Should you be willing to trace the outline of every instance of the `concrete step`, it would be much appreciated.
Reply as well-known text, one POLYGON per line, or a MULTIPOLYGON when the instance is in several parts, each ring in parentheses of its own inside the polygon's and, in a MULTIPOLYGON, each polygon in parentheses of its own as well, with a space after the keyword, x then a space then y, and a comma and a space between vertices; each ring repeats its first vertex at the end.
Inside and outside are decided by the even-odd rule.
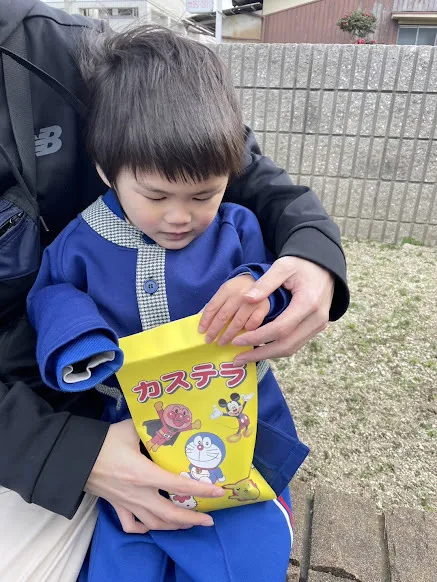
POLYGON ((340 582, 345 579, 360 582, 437 582, 437 513, 405 508, 397 508, 381 513, 372 501, 322 486, 316 488, 313 495, 302 482, 295 481, 291 486, 295 527, 295 535, 287 582, 340 582))

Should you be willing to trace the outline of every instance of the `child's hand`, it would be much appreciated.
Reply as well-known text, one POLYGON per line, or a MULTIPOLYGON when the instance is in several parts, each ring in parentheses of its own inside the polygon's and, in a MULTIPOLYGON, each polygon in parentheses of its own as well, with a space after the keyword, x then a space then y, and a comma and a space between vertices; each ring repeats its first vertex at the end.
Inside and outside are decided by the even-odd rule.
POLYGON ((217 343, 222 346, 232 341, 238 333, 244 329, 250 331, 257 329, 262 324, 270 309, 270 302, 268 298, 256 304, 249 302, 245 297, 245 293, 253 287, 254 279, 250 274, 245 274, 236 277, 224 283, 203 310, 202 323, 199 329, 201 333, 207 332, 205 337, 206 343, 212 343, 224 328, 228 325, 217 343))

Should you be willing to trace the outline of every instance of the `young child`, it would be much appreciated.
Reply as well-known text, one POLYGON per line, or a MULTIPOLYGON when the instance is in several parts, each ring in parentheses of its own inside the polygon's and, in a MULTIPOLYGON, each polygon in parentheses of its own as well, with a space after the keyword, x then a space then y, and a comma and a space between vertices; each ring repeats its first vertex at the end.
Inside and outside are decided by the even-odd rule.
MULTIPOLYGON (((124 358, 117 344, 119 338, 198 313, 218 290, 228 319, 240 328, 249 325, 255 327, 276 317, 289 304, 289 294, 281 289, 259 305, 248 305, 242 296, 270 266, 258 223, 251 211, 233 204, 221 204, 228 182, 243 167, 244 129, 240 110, 230 78, 214 53, 207 47, 163 29, 143 27, 124 33, 109 32, 88 38, 81 65, 90 90, 88 148, 109 191, 72 222, 45 252, 39 275, 28 301, 29 316, 38 334, 37 357, 44 382, 56 390, 75 391, 97 388, 105 402, 105 419, 116 423, 130 416, 114 375, 124 358)), ((278 500, 213 512, 214 526, 172 531, 157 530, 141 534, 125 534, 113 506, 102 500, 89 560, 81 575, 81 581, 199 581, 208 578, 222 582, 284 582, 292 543, 289 482, 309 451, 298 439, 288 406, 266 362, 257 365, 259 388, 259 412, 254 464, 278 495, 278 500)))

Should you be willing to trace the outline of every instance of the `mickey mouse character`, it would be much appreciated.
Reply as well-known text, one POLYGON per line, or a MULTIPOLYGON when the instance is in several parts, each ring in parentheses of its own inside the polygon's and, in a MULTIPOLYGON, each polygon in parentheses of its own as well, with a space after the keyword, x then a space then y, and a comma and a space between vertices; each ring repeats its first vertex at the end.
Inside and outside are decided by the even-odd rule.
POLYGON ((145 443, 147 450, 155 452, 163 445, 173 445, 180 433, 186 431, 201 428, 201 420, 192 421, 192 413, 185 405, 173 404, 169 405, 164 408, 162 402, 156 402, 154 406, 159 417, 159 419, 150 420, 143 423, 146 428, 147 432, 152 438, 145 443))
POLYGON ((248 395, 240 395, 237 393, 232 393, 230 396, 230 401, 228 402, 223 398, 218 401, 218 405, 222 408, 226 409, 227 412, 223 412, 213 405, 213 411, 209 418, 215 419, 221 416, 226 416, 238 419, 238 429, 236 433, 227 437, 227 441, 233 443, 238 442, 243 436, 248 437, 253 433, 253 428, 249 428, 250 422, 249 417, 245 414, 243 412, 247 402, 253 398, 254 394, 252 393, 248 395), (241 397, 243 402, 239 402, 241 397))

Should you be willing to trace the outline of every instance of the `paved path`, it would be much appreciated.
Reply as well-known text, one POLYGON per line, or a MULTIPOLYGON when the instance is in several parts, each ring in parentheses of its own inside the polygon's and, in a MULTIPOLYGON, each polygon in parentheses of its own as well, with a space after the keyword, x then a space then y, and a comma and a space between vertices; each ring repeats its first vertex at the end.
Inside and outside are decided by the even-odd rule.
POLYGON ((295 524, 295 537, 287 582, 341 582, 345 580, 360 582, 437 582, 437 513, 404 508, 397 508, 381 513, 372 502, 350 494, 337 492, 325 487, 317 487, 313 496, 303 484, 296 482, 291 486, 295 524))

